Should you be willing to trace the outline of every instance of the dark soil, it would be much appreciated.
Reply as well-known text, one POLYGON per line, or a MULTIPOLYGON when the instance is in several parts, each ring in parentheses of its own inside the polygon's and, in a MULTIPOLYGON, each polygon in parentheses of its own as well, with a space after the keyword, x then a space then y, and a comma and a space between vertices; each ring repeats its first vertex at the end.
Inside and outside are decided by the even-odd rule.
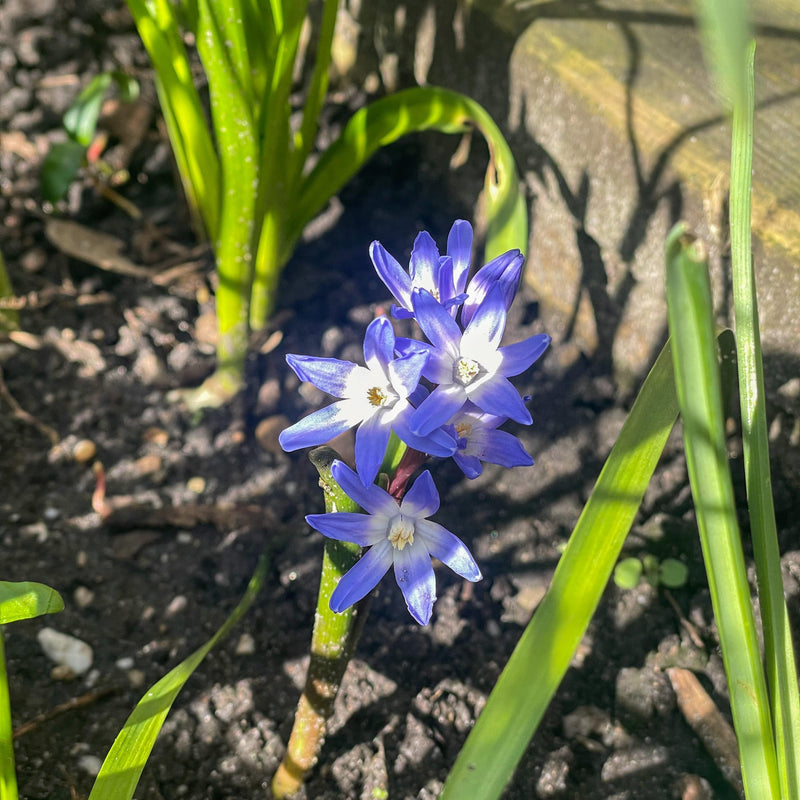
MULTIPOLYGON (((210 636, 237 603, 265 545, 272 552, 268 582, 245 620, 202 664, 180 695, 139 785, 138 798, 261 798, 283 751, 305 670, 323 541, 303 523, 303 515, 323 508, 313 469, 303 453, 287 456, 275 444, 279 429, 325 400, 302 388, 284 364, 287 351, 358 359, 365 328, 387 297, 366 256, 370 240, 377 238, 403 260, 418 229, 427 228, 442 245, 453 218, 471 216, 483 166, 477 153, 454 179, 446 167, 454 142, 435 135, 400 144, 379 155, 341 196, 334 212, 312 227, 286 272, 275 320, 248 365, 249 387, 231 406, 192 419, 169 392, 201 380, 214 365, 207 333, 212 266, 208 249, 197 248, 157 117, 148 65, 126 11, 106 3, 7 0, 0 9, 0 120, 5 139, 0 150, 0 242, 18 295, 33 293, 34 304, 21 312, 21 326, 38 349, 8 343, 0 359, 6 386, 23 410, 58 433, 58 446, 4 403, 0 424, 0 537, 4 580, 40 580, 61 591, 67 606, 61 615, 5 628, 15 725, 21 725, 92 689, 100 693, 92 702, 35 725, 15 742, 21 797, 57 800, 88 795, 92 770, 145 690, 210 636), (143 80, 145 131, 130 152, 113 136, 107 158, 127 166, 133 179, 118 190, 143 213, 136 221, 83 180, 56 211, 41 208, 37 174, 48 145, 60 137, 60 115, 93 74, 121 64, 143 80), (131 261, 158 269, 192 261, 194 268, 166 286, 101 270, 56 250, 43 232, 50 213, 119 237, 131 261), (45 624, 80 638, 95 650, 92 670, 71 682, 55 675, 35 636, 45 624), (92 441, 107 476, 108 501, 127 508, 105 519, 91 508, 96 479, 90 464, 73 458, 77 441, 92 441), (186 518, 198 503, 207 510, 202 520, 186 518)), ((345 683, 320 763, 308 781, 307 798, 391 798, 434 798, 542 593, 628 409, 609 376, 589 359, 568 370, 559 367, 557 340, 549 357, 516 383, 533 398, 534 425, 517 431, 538 463, 531 469, 490 469, 470 483, 449 462, 432 466, 443 501, 438 520, 469 543, 486 578, 473 588, 440 569, 439 597, 430 627, 416 626, 390 578, 381 583, 345 683)), ((507 793, 508 798, 736 797, 680 713, 663 668, 677 664, 695 669, 718 706, 727 714, 726 690, 677 433, 669 444, 628 545, 630 552, 677 557, 689 565, 689 583, 671 594, 645 585, 627 592, 611 586, 507 793)), ((788 440, 776 438, 776 495, 792 612, 797 614, 798 522, 791 509, 798 483, 788 440)), ((508 337, 514 341, 538 331, 535 298, 521 294, 508 337)), ((351 88, 328 111, 327 128, 333 130, 364 97, 351 88)))

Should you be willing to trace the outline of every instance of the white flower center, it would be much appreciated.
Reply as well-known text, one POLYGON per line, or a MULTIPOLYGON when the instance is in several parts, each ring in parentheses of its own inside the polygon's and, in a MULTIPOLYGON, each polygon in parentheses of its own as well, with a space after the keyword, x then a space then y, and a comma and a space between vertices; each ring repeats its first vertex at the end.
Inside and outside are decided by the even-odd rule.
POLYGON ((412 521, 407 520, 402 517, 398 517, 392 523, 389 530, 388 539, 395 550, 403 550, 405 546, 413 544, 414 536, 414 525, 412 521))
POLYGON ((467 438, 470 436, 473 425, 465 420, 463 420, 455 424, 455 430, 457 434, 458 438, 467 438))
POLYGON ((454 371, 454 379, 465 386, 469 385, 481 372, 481 367, 478 362, 468 357, 462 356, 455 362, 454 371))
POLYGON ((378 407, 383 407, 387 405, 389 401, 389 393, 387 389, 377 386, 373 386, 368 389, 366 393, 366 399, 371 406, 378 407))

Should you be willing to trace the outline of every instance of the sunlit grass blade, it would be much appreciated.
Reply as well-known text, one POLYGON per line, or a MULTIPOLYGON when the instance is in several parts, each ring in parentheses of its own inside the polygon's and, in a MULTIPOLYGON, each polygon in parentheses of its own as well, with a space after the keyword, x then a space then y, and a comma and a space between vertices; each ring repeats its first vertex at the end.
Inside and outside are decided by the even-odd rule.
MULTIPOLYGON (((61 596, 52 588, 37 582, 18 582, 0 581, 0 625, 62 611, 64 606, 61 596)), ((13 744, 13 737, 10 702, 2 629, 0 629, 0 800, 18 800, 13 744)))
POLYGON ((701 246, 688 235, 684 226, 678 224, 667 239, 667 300, 676 384, 681 412, 688 469, 712 601, 725 667, 746 795, 751 800, 780 797, 778 775, 766 683, 760 656, 748 581, 736 515, 736 510, 725 442, 723 409, 708 270, 701 246))
POLYGON ((734 106, 742 104, 746 92, 745 53, 750 36, 748 25, 748 13, 749 3, 745 0, 695 0, 702 32, 706 42, 706 55, 722 94, 728 104, 734 106))
POLYGON ((730 205, 731 261, 746 483, 752 540, 757 571, 761 616, 764 630, 765 658, 783 797, 797 800, 800 796, 800 703, 794 650, 783 588, 770 469, 762 353, 758 319, 757 298, 751 250, 751 198, 754 103, 754 68, 755 42, 752 42, 743 61, 745 76, 743 102, 734 104, 732 139, 730 205))
POLYGON ((213 647, 228 634, 250 607, 264 582, 268 567, 267 554, 261 556, 257 567, 240 602, 220 628, 207 642, 155 684, 136 706, 112 746, 95 781, 89 800, 130 800, 135 792, 139 779, 162 726, 176 697, 188 679, 213 647))
POLYGON ((333 142, 303 181, 289 221, 286 243, 291 248, 306 225, 353 176, 379 148, 392 143, 410 133, 432 130, 448 133, 463 133, 473 126, 478 128, 489 144, 490 160, 486 181, 487 216, 489 220, 490 236, 487 242, 487 258, 511 248, 527 251, 527 215, 513 156, 507 143, 488 113, 473 100, 456 92, 436 87, 423 87, 405 90, 381 99, 356 112, 348 122, 339 138, 333 142))
POLYGON ((220 178, 218 161, 201 102, 193 81, 191 69, 181 37, 175 13, 168 0, 126 0, 143 43, 155 67, 157 88, 161 107, 187 199, 210 239, 214 240, 218 234, 220 178))
POLYGON ((464 746, 444 786, 441 800, 496 800, 510 778, 568 668, 571 659, 597 607, 677 415, 670 350, 666 346, 645 381, 561 557, 549 589, 508 662, 464 746))
MULTIPOLYGON (((19 316, 17 310, 13 309, 2 309, 0 312, 0 331, 6 332, 18 329, 19 323, 19 316)), ((0 298, 5 298, 14 295, 13 288, 2 253, 0 253, 0 298)))
POLYGON ((34 618, 42 615, 60 612, 64 607, 63 600, 57 591, 43 584, 34 582, 16 582, 0 581, 0 625, 10 623, 15 621, 34 618))

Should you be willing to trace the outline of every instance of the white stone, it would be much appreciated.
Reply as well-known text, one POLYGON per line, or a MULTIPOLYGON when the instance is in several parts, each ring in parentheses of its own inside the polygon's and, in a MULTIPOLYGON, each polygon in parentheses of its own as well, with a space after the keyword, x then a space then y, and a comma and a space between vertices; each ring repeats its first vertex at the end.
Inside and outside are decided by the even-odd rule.
POLYGON ((76 675, 81 675, 87 672, 93 663, 93 652, 91 646, 81 640, 48 627, 46 627, 39 631, 37 638, 46 656, 56 664, 66 666, 76 675))

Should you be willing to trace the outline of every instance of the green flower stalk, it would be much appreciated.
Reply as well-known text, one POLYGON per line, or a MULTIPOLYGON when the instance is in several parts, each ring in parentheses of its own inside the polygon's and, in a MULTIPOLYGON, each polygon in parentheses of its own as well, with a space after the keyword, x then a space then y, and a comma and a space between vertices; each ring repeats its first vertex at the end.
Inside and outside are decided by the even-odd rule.
MULTIPOLYGON (((277 800, 291 797, 300 789, 306 776, 316 763, 324 740, 327 721, 331 716, 343 675, 354 649, 367 612, 365 601, 340 613, 333 612, 330 607, 330 597, 342 576, 356 563, 361 551, 360 546, 350 543, 326 539, 323 560, 322 573, 312 637, 309 669, 304 690, 300 698, 287 751, 272 781, 272 795, 277 800)), ((331 447, 317 447, 308 455, 320 474, 320 485, 324 492, 326 512, 356 512, 360 507, 344 493, 333 477, 330 467, 339 456, 331 447)))

